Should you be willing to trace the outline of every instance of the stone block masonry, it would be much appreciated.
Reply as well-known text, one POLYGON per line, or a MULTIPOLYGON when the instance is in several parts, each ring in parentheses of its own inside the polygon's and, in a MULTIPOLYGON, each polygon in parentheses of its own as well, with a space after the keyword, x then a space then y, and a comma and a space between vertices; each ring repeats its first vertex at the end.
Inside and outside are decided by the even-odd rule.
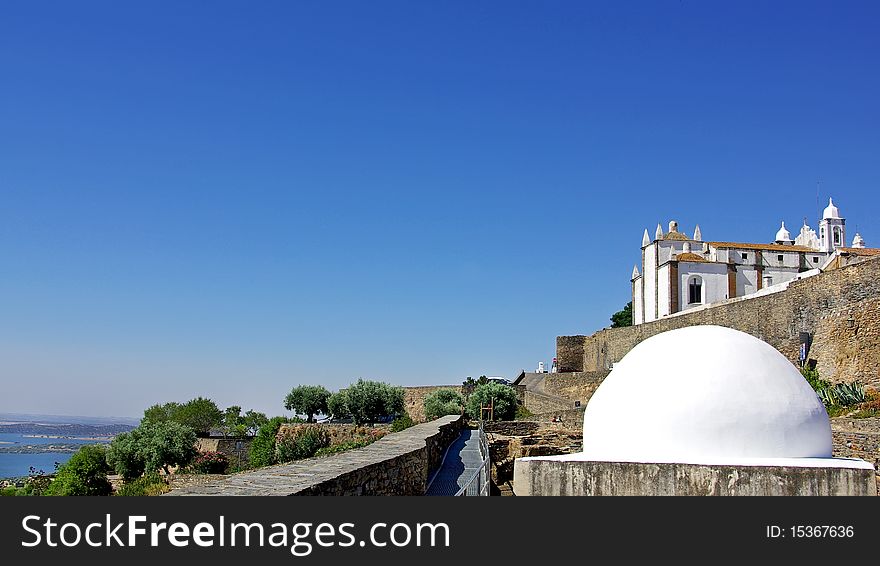
POLYGON ((446 449, 459 435, 466 422, 462 416, 447 416, 430 422, 417 425, 400 432, 390 434, 366 447, 321 458, 312 458, 236 474, 201 485, 172 490, 168 495, 255 495, 259 496, 302 495, 423 495, 430 475, 440 464, 446 449))
POLYGON ((798 362, 799 332, 809 332, 814 336, 810 353, 822 378, 834 382, 861 382, 880 390, 880 257, 792 282, 786 290, 762 296, 733 299, 707 308, 675 315, 651 322, 630 327, 601 330, 590 336, 561 336, 557 338, 557 355, 560 372, 606 371, 642 340, 665 331, 690 326, 708 324, 724 326, 746 332, 771 344, 794 363, 798 362))
POLYGON ((669 463, 641 463, 561 460, 541 457, 517 459, 514 466, 513 488, 516 495, 586 496, 619 495, 682 495, 705 496, 826 495, 876 496, 876 486, 873 470, 852 468, 772 466, 712 465, 669 463))
POLYGON ((460 393, 462 392, 462 386, 460 385, 430 386, 404 387, 404 395, 405 409, 408 415, 417 423, 425 422, 426 418, 424 410, 424 398, 440 389, 452 389, 460 393))
POLYGON ((224 454, 228 459, 231 465, 235 465, 241 462, 245 464, 249 463, 250 448, 253 440, 252 436, 243 438, 198 438, 196 444, 197 451, 201 453, 208 452, 218 452, 224 454))

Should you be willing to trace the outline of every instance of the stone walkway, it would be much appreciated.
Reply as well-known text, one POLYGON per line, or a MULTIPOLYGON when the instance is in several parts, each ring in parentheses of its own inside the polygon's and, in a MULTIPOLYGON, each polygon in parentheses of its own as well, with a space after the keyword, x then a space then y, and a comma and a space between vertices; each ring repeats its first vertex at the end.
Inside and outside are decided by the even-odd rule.
POLYGON ((479 432, 467 429, 462 432, 460 437, 450 446, 445 459, 441 467, 437 472, 425 495, 432 496, 454 496, 481 466, 483 461, 483 456, 480 450, 479 432))
MULTIPOLYGON (((372 494, 380 490, 370 486, 370 482, 379 480, 401 484, 405 483, 402 475, 406 470, 398 469, 400 462, 407 462, 411 468, 421 471, 421 490, 428 479, 424 477, 426 440, 439 434, 441 430, 456 424, 462 417, 456 415, 443 417, 431 422, 419 424, 397 433, 393 433, 365 447, 324 457, 307 459, 248 471, 172 490, 165 496, 211 495, 268 496, 283 496, 311 492, 312 488, 327 483, 331 484, 363 480, 360 487, 364 494, 372 494)), ((416 480, 413 470, 412 481, 416 480)))

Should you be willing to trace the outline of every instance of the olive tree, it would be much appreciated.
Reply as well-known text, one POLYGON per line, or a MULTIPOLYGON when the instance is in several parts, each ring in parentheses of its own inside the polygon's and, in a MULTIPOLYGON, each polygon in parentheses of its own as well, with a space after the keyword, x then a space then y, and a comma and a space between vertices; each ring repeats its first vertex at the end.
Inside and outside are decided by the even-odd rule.
POLYGON ((299 414, 305 414, 307 422, 312 422, 314 415, 319 413, 326 414, 328 413, 327 401, 330 396, 330 392, 322 386, 318 385, 300 385, 292 389, 285 398, 284 403, 285 408, 299 414))

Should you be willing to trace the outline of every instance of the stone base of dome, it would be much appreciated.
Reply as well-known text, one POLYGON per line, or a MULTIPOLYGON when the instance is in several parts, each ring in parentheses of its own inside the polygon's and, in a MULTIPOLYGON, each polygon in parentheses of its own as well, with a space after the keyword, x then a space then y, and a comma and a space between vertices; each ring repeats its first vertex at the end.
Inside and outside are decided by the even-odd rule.
POLYGON ((769 460, 762 465, 723 464, 612 462, 580 459, 571 457, 542 457, 520 458, 515 461, 513 488, 515 494, 525 496, 587 496, 616 495, 621 496, 670 495, 718 496, 819 495, 869 496, 877 495, 877 485, 873 466, 861 460, 831 459, 809 459, 810 465, 774 465, 769 460))

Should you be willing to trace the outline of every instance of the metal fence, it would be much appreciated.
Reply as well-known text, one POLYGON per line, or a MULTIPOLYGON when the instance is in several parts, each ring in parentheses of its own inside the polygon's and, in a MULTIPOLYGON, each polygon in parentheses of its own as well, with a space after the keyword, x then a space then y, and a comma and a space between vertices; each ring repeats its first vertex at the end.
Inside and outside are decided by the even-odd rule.
POLYGON ((481 421, 478 429, 480 453, 482 457, 482 461, 479 467, 475 469, 471 475, 455 495, 458 496, 489 496, 490 472, 490 459, 488 441, 484 428, 483 421, 481 421))

